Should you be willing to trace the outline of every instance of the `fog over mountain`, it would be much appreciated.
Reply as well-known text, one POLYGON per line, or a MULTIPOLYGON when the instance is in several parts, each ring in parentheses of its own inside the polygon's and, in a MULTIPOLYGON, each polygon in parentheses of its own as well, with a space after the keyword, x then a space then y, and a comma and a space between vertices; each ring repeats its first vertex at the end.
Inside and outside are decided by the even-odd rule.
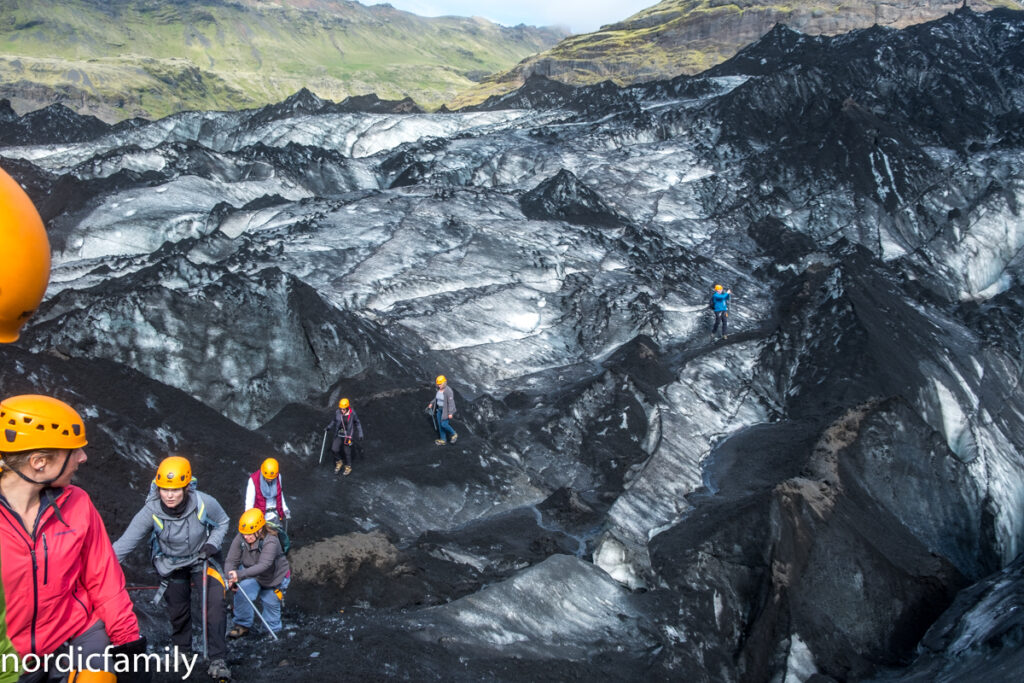
MULTIPOLYGON (((1 348, 0 389, 56 393, 86 415, 91 455, 80 475, 115 536, 141 503, 157 462, 169 451, 188 453, 201 484, 237 520, 246 476, 269 454, 279 457, 293 513, 293 577, 281 643, 249 637, 233 645, 229 662, 238 681, 298 681, 321 679, 808 681, 812 680, 1011 680, 1023 667, 1024 440, 1024 261, 1024 11, 958 12, 925 25, 810 37, 781 26, 710 72, 626 89, 607 84, 578 89, 534 76, 517 92, 461 113, 396 113, 377 99, 339 106, 303 91, 277 105, 243 112, 195 112, 111 127, 57 107, 21 117, 0 105, 0 161, 34 197, 49 228, 55 267, 47 299, 17 345, 1 348), (366 428, 365 452, 347 478, 318 465, 324 426, 339 397, 349 397, 366 428), (423 409, 441 372, 456 392, 458 444, 438 448, 423 409), (715 282, 732 288, 729 338, 712 340, 707 298, 715 282)), ((134 594, 153 646, 166 644, 166 621, 141 590, 134 594)), ((125 569, 134 587, 154 582, 139 552, 125 569)))

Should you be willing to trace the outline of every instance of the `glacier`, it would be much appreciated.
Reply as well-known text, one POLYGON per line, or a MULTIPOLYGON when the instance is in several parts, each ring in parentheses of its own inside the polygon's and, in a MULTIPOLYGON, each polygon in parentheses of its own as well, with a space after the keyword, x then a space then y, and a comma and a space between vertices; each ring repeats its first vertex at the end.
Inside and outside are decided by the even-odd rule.
MULTIPOLYGON (((235 642, 229 662, 240 679, 285 681, 337 676, 459 680, 594 677, 600 680, 952 680, 1019 669, 1018 596, 1024 531, 1024 338, 1021 188, 1024 159, 1024 12, 962 10, 937 21, 899 31, 868 29, 830 38, 803 36, 781 26, 707 74, 621 88, 608 83, 574 90, 535 76, 516 93, 463 112, 419 114, 343 111, 303 90, 282 104, 246 112, 191 112, 68 135, 68 141, 0 146, 0 163, 27 188, 47 223, 55 258, 50 290, 18 344, 0 349, 3 391, 56 393, 89 416, 90 460, 80 473, 113 535, 121 531, 141 501, 156 463, 168 452, 188 453, 204 489, 238 516, 244 479, 269 454, 279 458, 288 484, 296 566, 281 643, 235 642), (340 396, 351 398, 368 435, 350 477, 335 477, 319 463, 324 427, 340 396), (458 444, 436 447, 426 407, 435 375, 445 373, 456 393, 458 444), (706 301, 715 282, 733 291, 729 338, 712 340, 706 301)), ((167 628, 160 611, 137 599, 145 630, 158 645, 167 628)), ((125 565, 133 588, 153 579, 142 557, 125 565)))

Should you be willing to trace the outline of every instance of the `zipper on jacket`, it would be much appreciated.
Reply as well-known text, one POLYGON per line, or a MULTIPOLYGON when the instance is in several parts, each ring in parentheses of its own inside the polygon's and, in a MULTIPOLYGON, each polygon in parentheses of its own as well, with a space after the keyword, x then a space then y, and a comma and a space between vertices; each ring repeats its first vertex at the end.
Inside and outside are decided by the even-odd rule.
POLYGON ((43 560, 43 583, 45 586, 48 582, 48 546, 45 534, 44 532, 41 537, 42 538, 44 555, 43 560))
POLYGON ((31 652, 35 653, 37 648, 36 645, 36 632, 38 616, 39 591, 38 582, 38 567, 35 547, 30 550, 32 562, 33 590, 33 611, 31 623, 31 652))

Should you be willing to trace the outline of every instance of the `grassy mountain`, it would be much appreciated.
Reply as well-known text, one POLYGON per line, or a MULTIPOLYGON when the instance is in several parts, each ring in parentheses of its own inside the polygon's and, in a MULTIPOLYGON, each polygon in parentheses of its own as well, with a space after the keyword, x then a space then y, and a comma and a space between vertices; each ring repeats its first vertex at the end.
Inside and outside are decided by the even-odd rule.
MULTIPOLYGON (((786 3, 769 0, 664 0, 620 22, 605 26, 593 33, 571 36, 545 52, 526 58, 509 71, 490 76, 449 102, 448 107, 455 108, 480 103, 488 97, 507 93, 519 88, 530 75, 537 74, 575 85, 592 84, 610 79, 620 85, 698 73, 726 60, 744 46, 757 40, 779 22, 803 33, 833 35, 876 24, 898 28, 935 19, 951 12, 961 5, 961 0, 889 0, 881 1, 851 0, 786 3)), ((988 0, 968 3, 976 11, 986 11, 994 7, 1021 8, 1021 3, 1013 0, 988 0)))
POLYGON ((424 18, 383 5, 370 7, 342 0, 0 0, 0 98, 8 98, 20 112, 60 101, 81 113, 90 113, 109 121, 134 116, 157 117, 185 109, 237 109, 278 101, 304 87, 332 101, 372 92, 388 100, 409 96, 427 108, 436 107, 487 74, 506 69, 524 57, 550 47, 565 35, 557 30, 520 26, 509 29, 479 18, 424 18))

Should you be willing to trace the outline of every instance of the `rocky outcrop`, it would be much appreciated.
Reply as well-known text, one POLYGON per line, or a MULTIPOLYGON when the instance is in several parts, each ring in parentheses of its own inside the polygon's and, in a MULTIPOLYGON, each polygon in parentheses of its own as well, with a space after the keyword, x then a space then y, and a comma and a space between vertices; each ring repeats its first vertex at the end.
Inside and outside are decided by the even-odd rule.
POLYGON ((586 225, 592 224, 610 226, 620 225, 623 221, 599 194, 582 182, 570 171, 562 169, 558 174, 544 181, 521 197, 520 205, 526 218, 542 220, 561 220, 586 225))

